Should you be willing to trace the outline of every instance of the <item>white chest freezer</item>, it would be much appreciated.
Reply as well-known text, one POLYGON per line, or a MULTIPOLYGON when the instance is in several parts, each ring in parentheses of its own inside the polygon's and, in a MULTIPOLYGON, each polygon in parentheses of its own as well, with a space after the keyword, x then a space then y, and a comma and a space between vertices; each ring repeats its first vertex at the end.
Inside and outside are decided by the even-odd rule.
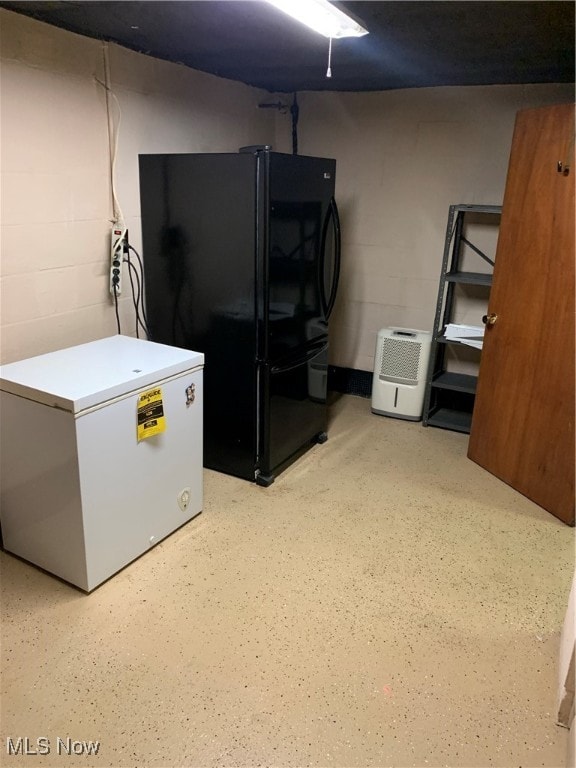
POLYGON ((39 566, 88 592, 202 511, 203 354, 122 336, 115 336, 0 367, 1 469, 0 521, 5 549, 39 566))

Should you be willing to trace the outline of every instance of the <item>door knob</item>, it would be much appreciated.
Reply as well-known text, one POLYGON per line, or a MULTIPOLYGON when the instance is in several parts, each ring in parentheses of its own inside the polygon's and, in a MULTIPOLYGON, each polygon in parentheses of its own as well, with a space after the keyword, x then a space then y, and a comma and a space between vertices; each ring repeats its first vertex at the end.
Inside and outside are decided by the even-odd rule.
POLYGON ((483 324, 490 326, 494 325, 496 322, 498 317, 496 313, 492 313, 490 314, 482 316, 482 320, 483 324))

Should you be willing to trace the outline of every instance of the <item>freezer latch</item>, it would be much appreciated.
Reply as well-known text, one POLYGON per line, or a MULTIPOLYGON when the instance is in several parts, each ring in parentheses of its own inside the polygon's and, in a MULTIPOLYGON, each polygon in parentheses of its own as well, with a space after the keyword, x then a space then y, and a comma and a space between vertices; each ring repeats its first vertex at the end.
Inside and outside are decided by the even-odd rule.
POLYGON ((186 399, 186 405, 188 406, 192 404, 194 402, 195 398, 195 385, 196 384, 192 383, 185 389, 186 399))

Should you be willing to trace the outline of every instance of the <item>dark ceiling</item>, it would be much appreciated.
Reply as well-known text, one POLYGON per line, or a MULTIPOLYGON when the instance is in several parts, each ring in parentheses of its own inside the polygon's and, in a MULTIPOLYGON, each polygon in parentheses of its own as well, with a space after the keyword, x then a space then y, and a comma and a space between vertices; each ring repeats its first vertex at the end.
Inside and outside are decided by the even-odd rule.
POLYGON ((153 56, 272 91, 289 92, 312 90, 365 91, 431 86, 561 82, 574 82, 575 3, 571 1, 456 0, 424 2, 412 0, 338 2, 334 4, 352 13, 371 33, 361 38, 333 41, 331 79, 326 78, 328 41, 260 0, 143 1, 82 2, 0 2, 1 6, 84 35, 110 41, 153 56))

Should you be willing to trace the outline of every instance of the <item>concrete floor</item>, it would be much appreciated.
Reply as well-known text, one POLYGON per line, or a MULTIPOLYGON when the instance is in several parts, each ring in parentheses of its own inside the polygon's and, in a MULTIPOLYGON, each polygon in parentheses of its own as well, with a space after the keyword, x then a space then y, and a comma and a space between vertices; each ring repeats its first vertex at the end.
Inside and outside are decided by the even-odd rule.
POLYGON ((332 404, 329 442, 313 448, 268 489, 209 471, 205 472, 205 510, 201 515, 88 596, 13 557, 2 553, 2 724, 0 759, 1 765, 202 767, 207 766, 452 766, 550 766, 565 766, 567 731, 555 725, 558 640, 574 565, 573 531, 466 459, 467 436, 370 414, 370 400, 346 396, 332 404), (50 746, 49 755, 8 757, 6 738, 28 737, 30 750, 50 746), (100 742, 97 756, 81 754, 87 741, 100 742))

